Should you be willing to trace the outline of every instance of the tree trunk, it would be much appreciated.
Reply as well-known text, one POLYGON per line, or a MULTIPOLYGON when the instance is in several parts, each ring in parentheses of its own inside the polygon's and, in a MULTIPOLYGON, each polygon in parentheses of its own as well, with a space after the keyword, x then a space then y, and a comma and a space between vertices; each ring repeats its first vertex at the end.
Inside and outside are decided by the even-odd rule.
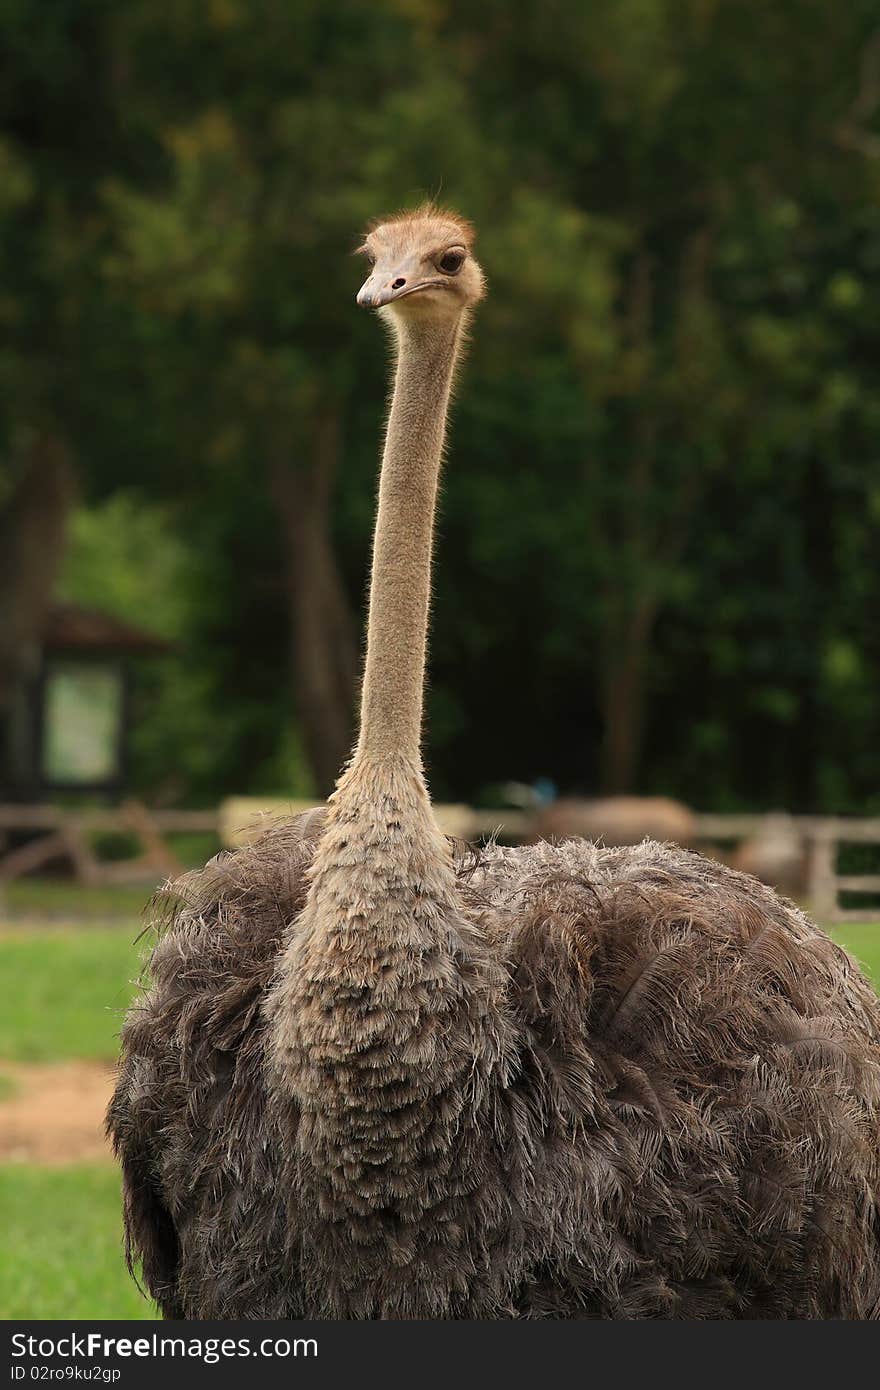
POLYGON ((319 793, 328 794, 352 746, 354 705, 358 671, 358 655, 353 622, 332 542, 330 523, 332 488, 339 457, 339 423, 336 415, 324 415, 316 424, 312 457, 308 467, 294 467, 278 458, 272 461, 272 484, 283 528, 292 641, 296 702, 307 755, 319 793))
MULTIPOLYGON (((631 438, 625 489, 614 488, 602 530, 614 542, 614 566, 607 587, 599 673, 599 701, 603 727, 600 767, 602 792, 607 795, 635 791, 641 763, 645 702, 651 640, 661 603, 665 601, 663 580, 672 573, 685 544, 697 494, 699 469, 692 464, 678 477, 659 472, 664 446, 664 397, 657 390, 657 365, 663 343, 657 340, 655 289, 658 273, 652 255, 642 243, 633 258, 626 301, 624 339, 641 365, 641 376, 631 389, 629 402, 631 438)), ((674 351, 685 369, 700 349, 692 333, 693 313, 705 305, 711 238, 708 227, 700 225, 683 243, 678 274, 679 289, 672 329, 674 351)), ((687 413, 681 421, 675 420, 676 448, 689 439, 687 413)))
POLYGON ((644 715, 644 698, 648 651, 654 615, 653 606, 643 602, 629 611, 620 623, 610 623, 605 645, 606 652, 601 671, 600 701, 603 732, 601 751, 601 789, 604 796, 633 792, 641 758, 644 715))
POLYGON ((75 484, 73 467, 65 444, 55 436, 43 433, 28 446, 19 480, 0 516, 0 786, 6 796, 14 793, 16 759, 10 732, 14 698, 21 684, 37 672, 40 653, 40 642, 61 561, 68 518, 74 500, 75 484))

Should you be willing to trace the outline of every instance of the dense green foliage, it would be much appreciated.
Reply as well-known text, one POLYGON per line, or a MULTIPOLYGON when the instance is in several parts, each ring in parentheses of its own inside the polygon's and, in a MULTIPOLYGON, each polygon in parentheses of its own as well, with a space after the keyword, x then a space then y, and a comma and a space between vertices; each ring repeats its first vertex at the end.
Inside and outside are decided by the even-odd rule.
POLYGON ((0 86, 1 430, 8 447, 0 510, 28 431, 54 431, 71 446, 83 495, 64 581, 67 593, 151 622, 178 641, 178 655, 142 675, 136 775, 143 790, 167 800, 204 800, 224 791, 319 788, 338 757, 354 686, 342 675, 328 726, 310 704, 309 673, 337 649, 356 650, 386 376, 380 329, 352 306, 359 268, 346 255, 366 217, 438 193, 475 219, 490 285, 457 404, 440 536, 429 712, 432 785, 439 796, 474 799, 502 780, 550 777, 563 789, 663 789, 706 809, 787 805, 792 810, 880 811, 880 500, 878 354, 880 335, 880 6, 873 0, 832 7, 814 0, 553 0, 467 5, 460 0, 218 0, 14 1, 6 6, 10 75, 0 86), (329 615, 305 641, 303 603, 329 615))

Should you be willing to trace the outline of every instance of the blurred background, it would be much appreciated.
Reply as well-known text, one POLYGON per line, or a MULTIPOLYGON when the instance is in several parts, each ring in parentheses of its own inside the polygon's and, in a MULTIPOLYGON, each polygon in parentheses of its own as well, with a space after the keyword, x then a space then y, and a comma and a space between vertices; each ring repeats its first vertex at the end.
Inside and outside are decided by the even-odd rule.
POLYGON ((880 961, 880 763, 880 0, 592 0, 370 0, 10 0, 3 6, 0 136, 0 958, 4 994, 0 1047, 0 1315, 151 1315, 120 1267, 117 1183, 98 1132, 119 1020, 138 967, 135 918, 151 884, 233 841, 247 810, 323 798, 350 746, 387 363, 382 330, 353 306, 361 268, 349 255, 367 218, 434 196, 474 219, 491 294, 479 313, 455 410, 438 545, 426 746, 431 787, 456 830, 668 836, 702 845, 802 896, 870 966, 880 961))

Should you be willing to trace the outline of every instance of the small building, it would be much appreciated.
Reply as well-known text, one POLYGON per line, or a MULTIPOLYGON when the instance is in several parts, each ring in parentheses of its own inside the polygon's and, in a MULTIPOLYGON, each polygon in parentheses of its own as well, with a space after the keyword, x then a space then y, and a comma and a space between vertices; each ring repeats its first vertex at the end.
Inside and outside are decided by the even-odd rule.
POLYGON ((116 796, 125 792, 131 725, 131 678, 134 659, 168 653, 173 645, 157 635, 100 611, 60 601, 51 607, 39 647, 28 664, 29 671, 15 695, 5 729, 4 783, 0 799, 39 801, 67 793, 116 796))

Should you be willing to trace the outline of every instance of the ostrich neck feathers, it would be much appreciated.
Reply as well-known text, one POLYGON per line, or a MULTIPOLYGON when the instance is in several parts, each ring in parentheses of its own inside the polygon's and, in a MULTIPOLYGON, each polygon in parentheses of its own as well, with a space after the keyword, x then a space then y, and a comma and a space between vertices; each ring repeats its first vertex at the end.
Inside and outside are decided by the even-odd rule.
MULTIPOLYGON (((460 315, 422 321, 417 314, 392 321, 397 344, 397 366, 382 463, 374 541, 360 736, 353 761, 407 760, 419 765, 424 679, 435 511, 449 400, 462 331, 460 315)), ((339 794, 347 794, 344 781, 339 794)))
POLYGON ((343 1251, 354 1236, 378 1278, 396 1267, 410 1271, 430 1257, 433 1281, 442 1288, 437 1262, 450 1261, 450 1281, 456 1282, 454 1250, 437 1248, 437 1224, 463 1232, 465 1194, 471 1186, 468 1138, 480 1130, 491 1078, 512 1049, 512 1032, 503 998, 504 976, 463 910, 450 848, 435 822, 421 768, 420 740, 433 526, 447 410, 461 328, 459 315, 423 322, 418 315, 397 322, 398 362, 382 466, 374 549, 361 733, 351 764, 337 783, 311 869, 307 900, 285 953, 271 1005, 275 1085, 300 1108, 297 1143, 317 1220, 316 1240, 339 1239, 339 1285, 348 1278, 343 1251))

